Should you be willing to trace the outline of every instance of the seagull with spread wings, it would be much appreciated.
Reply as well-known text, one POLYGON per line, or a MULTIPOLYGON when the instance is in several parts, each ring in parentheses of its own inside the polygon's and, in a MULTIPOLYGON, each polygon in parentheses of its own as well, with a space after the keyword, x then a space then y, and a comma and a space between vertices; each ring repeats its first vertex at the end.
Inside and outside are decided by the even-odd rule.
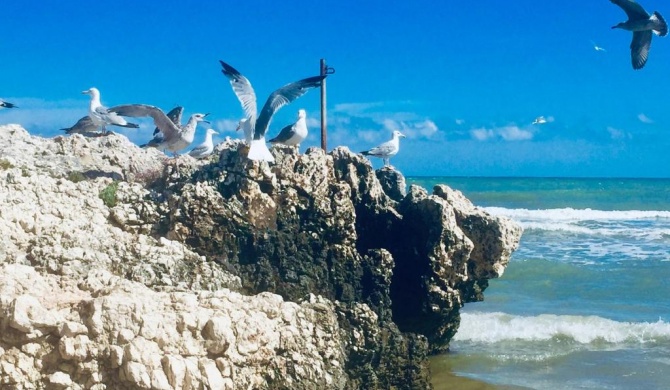
POLYGON ((154 147, 164 151, 170 151, 176 156, 177 152, 189 146, 193 141, 197 125, 200 122, 210 123, 204 119, 208 114, 197 113, 192 115, 186 124, 182 126, 179 122, 183 108, 180 107, 173 109, 179 111, 175 118, 171 118, 167 115, 159 108, 154 106, 143 104, 128 104, 114 107, 114 112, 122 116, 137 117, 151 117, 159 132, 154 131, 154 138, 146 144, 140 146, 143 147, 154 147))
POLYGON ((286 85, 271 93, 261 110, 260 114, 257 113, 256 95, 249 80, 233 67, 220 60, 222 67, 222 72, 229 80, 234 91, 244 110, 247 120, 241 124, 244 131, 252 136, 248 158, 254 160, 274 162, 274 158, 270 152, 265 142, 265 135, 273 115, 282 107, 292 102, 306 93, 309 89, 321 86, 321 82, 326 76, 316 76, 300 80, 286 85))
POLYGON ((613 3, 621 7, 628 16, 628 20, 617 24, 611 28, 614 29, 619 28, 633 32, 633 37, 630 45, 631 53, 632 65, 635 70, 643 68, 646 64, 651 43, 653 33, 662 37, 667 35, 668 31, 668 27, 664 19, 659 12, 654 12, 651 16, 645 11, 643 7, 634 1, 630 0, 609 0, 613 3))

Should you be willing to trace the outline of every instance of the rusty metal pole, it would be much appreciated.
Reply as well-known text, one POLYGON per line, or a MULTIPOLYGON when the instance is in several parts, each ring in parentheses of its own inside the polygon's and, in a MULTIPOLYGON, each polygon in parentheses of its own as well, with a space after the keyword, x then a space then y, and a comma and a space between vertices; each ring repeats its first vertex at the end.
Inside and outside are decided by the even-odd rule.
MULTIPOLYGON (((327 137, 326 98, 326 78, 324 78, 321 83, 320 91, 321 95, 321 105, 320 109, 321 119, 321 148, 327 152, 327 137)), ((327 75, 328 69, 326 65, 326 60, 322 58, 320 61, 320 75, 323 76, 327 75)))

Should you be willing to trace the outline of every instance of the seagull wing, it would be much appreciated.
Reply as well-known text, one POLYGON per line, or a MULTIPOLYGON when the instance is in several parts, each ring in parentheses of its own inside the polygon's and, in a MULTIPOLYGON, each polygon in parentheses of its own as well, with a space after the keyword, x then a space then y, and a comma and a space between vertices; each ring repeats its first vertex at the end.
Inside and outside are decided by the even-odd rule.
POLYGON ((253 130, 256 121, 257 109, 256 96, 252 86, 249 80, 233 67, 222 61, 220 61, 222 68, 222 72, 229 80, 234 92, 241 104, 250 123, 253 130))
MULTIPOLYGON (((179 127, 181 127, 181 122, 184 108, 181 106, 177 106, 172 109, 172 110, 168 112, 167 116, 173 123, 179 127)), ((158 127, 156 127, 153 133, 154 136, 161 131, 158 127)))
POLYGON ((363 154, 382 157, 388 156, 396 152, 397 152, 396 147, 392 140, 382 143, 382 144, 367 151, 363 152, 363 154))
POLYGON ((273 143, 282 143, 288 140, 294 135, 295 131, 295 122, 294 124, 288 125, 281 129, 280 133, 274 138, 268 141, 268 142, 273 143))
POLYGON ((84 134, 98 131, 98 127, 94 124, 90 117, 91 116, 86 115, 78 120, 71 128, 66 128, 60 129, 66 132, 66 134, 84 134))
POLYGON ((316 76, 300 80, 286 85, 273 92, 268 98, 262 109, 255 126, 254 137, 257 140, 264 136, 273 115, 282 107, 292 102, 306 93, 309 89, 321 86, 322 80, 327 76, 316 76))
POLYGON ((643 7, 634 1, 630 0, 609 0, 613 3, 617 5, 622 8, 627 15, 629 19, 633 20, 638 19, 648 19, 650 16, 644 9, 643 7))
POLYGON ((204 143, 199 145, 192 149, 189 153, 190 156, 196 157, 201 155, 207 152, 210 146, 206 143, 204 143))
POLYGON ((652 33, 651 29, 646 31, 639 31, 633 32, 633 38, 630 46, 631 50, 631 54, 632 64, 634 69, 641 69, 645 65, 647 60, 651 42, 652 37, 652 33))
POLYGON ((151 117, 153 120, 155 125, 163 134, 166 141, 179 136, 181 132, 181 128, 177 125, 160 109, 154 106, 142 104, 129 104, 127 105, 121 105, 113 107, 114 108, 109 110, 122 116, 137 117, 151 117))

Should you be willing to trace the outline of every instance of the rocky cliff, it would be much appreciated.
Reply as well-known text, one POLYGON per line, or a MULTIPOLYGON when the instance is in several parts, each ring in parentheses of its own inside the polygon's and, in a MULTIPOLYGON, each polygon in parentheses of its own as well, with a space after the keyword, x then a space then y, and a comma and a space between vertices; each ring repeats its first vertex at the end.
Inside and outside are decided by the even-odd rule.
POLYGON ((209 160, 197 161, 185 156, 170 160, 155 150, 141 150, 119 135, 89 139, 77 135, 43 140, 12 124, 0 128, 0 388, 143 389, 422 389, 430 387, 426 355, 445 350, 458 327, 459 310, 464 303, 481 299, 488 280, 501 275, 520 237, 521 229, 508 220, 489 216, 448 186, 437 186, 432 193, 413 185, 406 194, 403 175, 389 167, 375 172, 367 160, 340 147, 328 154, 315 148, 300 156, 290 147, 274 149, 277 164, 251 162, 244 157, 245 147, 239 141, 224 141, 209 160))

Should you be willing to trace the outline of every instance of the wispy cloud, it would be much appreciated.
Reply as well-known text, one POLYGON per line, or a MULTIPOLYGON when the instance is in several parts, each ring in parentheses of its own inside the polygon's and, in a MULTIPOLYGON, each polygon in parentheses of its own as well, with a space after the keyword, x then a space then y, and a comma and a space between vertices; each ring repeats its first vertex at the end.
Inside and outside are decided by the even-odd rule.
POLYGON ((465 120, 463 119, 455 119, 455 123, 458 125, 463 125, 465 122, 465 120))
POLYGON ((516 141, 531 140, 534 136, 533 132, 527 129, 523 129, 515 125, 507 125, 507 126, 488 128, 476 128, 471 130, 470 133, 472 138, 479 141, 485 141, 495 139, 501 139, 505 141, 516 141))
POLYGON ((391 132, 398 129, 400 131, 409 138, 421 138, 419 137, 430 138, 436 134, 439 130, 436 124, 432 121, 428 119, 422 121, 410 122, 398 121, 388 118, 383 121, 383 125, 385 129, 391 132))
POLYGON ((650 124, 654 123, 654 121, 643 113, 639 113, 641 114, 638 114, 638 119, 643 123, 650 124))
POLYGON ((609 126, 608 125, 607 130, 610 135, 611 139, 615 140, 630 139, 632 138, 632 134, 623 130, 612 127, 613 126, 609 126))

